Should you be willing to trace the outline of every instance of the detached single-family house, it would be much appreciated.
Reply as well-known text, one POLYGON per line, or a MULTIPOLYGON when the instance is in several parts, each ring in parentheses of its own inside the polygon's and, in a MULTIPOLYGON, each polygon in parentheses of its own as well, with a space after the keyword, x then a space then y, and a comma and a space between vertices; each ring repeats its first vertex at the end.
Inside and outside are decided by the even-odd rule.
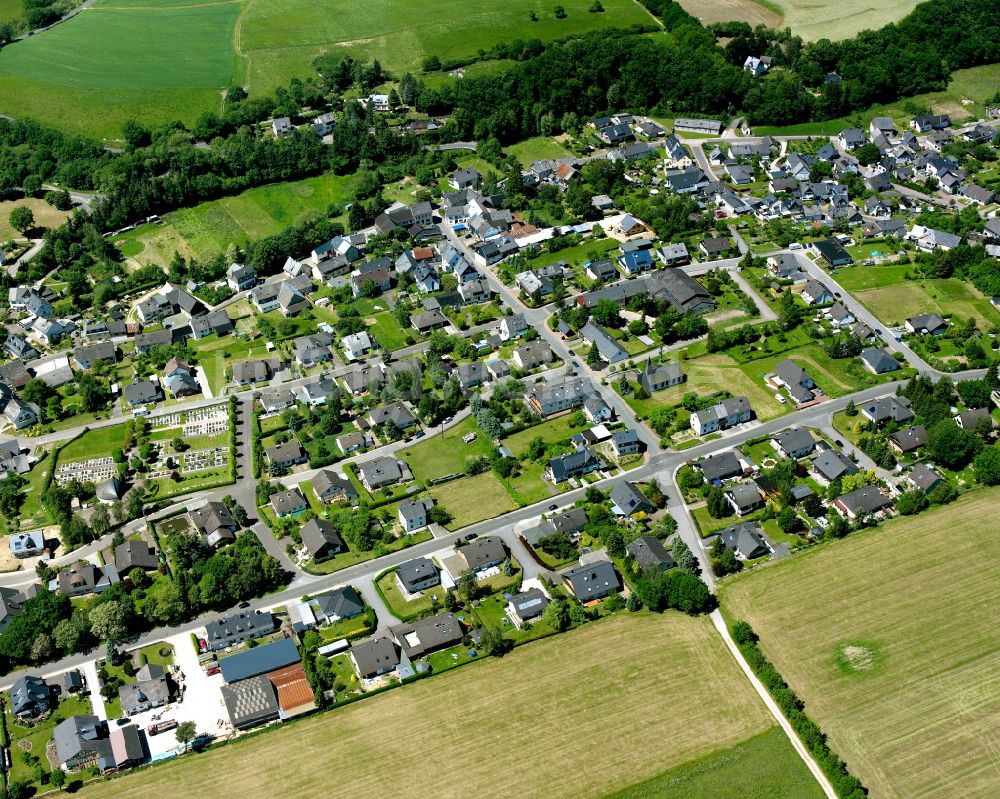
POLYGON ((564 582, 573 595, 582 602, 586 602, 599 599, 621 590, 621 582, 612 562, 605 560, 600 560, 576 567, 563 573, 564 582))
POLYGON ((433 562, 425 557, 419 557, 401 564, 396 571, 396 578, 405 593, 413 595, 441 584, 440 572, 433 562))
POLYGON ((548 462, 546 473, 549 479, 555 483, 561 483, 571 478, 588 474, 596 470, 605 468, 606 464, 593 450, 586 446, 578 446, 574 452, 562 455, 552 459, 548 462))
POLYGON ((806 457, 814 451, 816 442, 812 435, 808 430, 801 428, 793 428, 778 434, 771 439, 771 446, 777 453, 783 457, 795 460, 806 457))
POLYGON ((723 529, 718 534, 726 548, 732 551, 740 560, 751 560, 772 554, 771 550, 763 536, 761 529, 756 522, 744 522, 723 529))
POLYGON ((429 518, 428 514, 429 508, 432 504, 432 500, 413 500, 401 504, 398 508, 398 519, 402 527, 406 533, 410 533, 427 526, 429 522, 429 518))
POLYGON ((633 560, 640 573, 644 574, 650 571, 662 572, 673 568, 676 564, 672 555, 655 536, 640 536, 626 546, 626 551, 633 560))
POLYGON ((862 518, 867 516, 880 514, 892 506, 892 501, 875 486, 866 486, 840 496, 832 503, 840 514, 850 519, 862 518))
POLYGON ((899 362, 884 348, 868 347, 863 349, 860 355, 861 360, 866 369, 876 375, 888 373, 899 369, 899 362))
POLYGON ((863 416, 879 428, 891 421, 902 423, 909 422, 915 418, 910 402, 907 398, 892 395, 864 403, 859 409, 863 416))
POLYGON ((946 321, 939 315, 934 313, 928 313, 905 319, 905 327, 911 333, 919 335, 939 335, 945 332, 948 326, 946 321))
POLYGON ((506 609, 506 613, 516 628, 521 629, 527 623, 540 617, 549 603, 548 597, 538 588, 532 588, 514 595, 509 599, 506 609))
POLYGON ((813 458, 813 466, 817 474, 829 481, 840 479, 845 476, 856 474, 860 469, 845 455, 839 451, 831 449, 824 449, 813 458))
POLYGON ((303 512, 308 509, 308 502, 297 487, 271 495, 269 501, 272 509, 278 518, 283 518, 303 512))
POLYGON ((928 434, 925 426, 921 424, 919 425, 913 425, 896 431, 888 436, 888 442, 891 448, 900 454, 907 454, 914 451, 927 444, 928 440, 928 434))
POLYGON ((367 332, 363 331, 345 336, 340 340, 347 360, 352 361, 358 360, 376 348, 376 343, 367 332))
POLYGON ((330 522, 320 518, 312 518, 300 527, 301 542, 315 562, 322 562, 346 550, 344 541, 330 522))
POLYGON ((726 498, 737 514, 743 516, 764 506, 764 499, 758 487, 754 482, 731 485, 726 492, 726 498))
POLYGON ((636 484, 627 480, 620 480, 613 489, 610 496, 611 508, 616 515, 628 517, 638 512, 652 512, 653 506, 640 490, 636 484))
POLYGON ((834 300, 834 294, 823 284, 814 280, 809 280, 806 283, 800 295, 804 302, 809 305, 818 305, 832 303, 834 300))
POLYGON ((331 470, 320 470, 312 480, 311 484, 320 501, 326 504, 345 502, 353 503, 359 499, 359 493, 350 480, 331 470))

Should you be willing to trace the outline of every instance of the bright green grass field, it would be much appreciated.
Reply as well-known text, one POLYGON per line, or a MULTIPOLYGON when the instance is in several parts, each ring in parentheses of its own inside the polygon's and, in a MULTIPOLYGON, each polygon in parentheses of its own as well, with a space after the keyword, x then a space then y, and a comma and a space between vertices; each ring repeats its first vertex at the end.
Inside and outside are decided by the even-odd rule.
POLYGON ((423 0, 371 0, 361 3, 350 0, 285 0, 279 4, 256 1, 249 6, 238 33, 240 53, 247 58, 247 80, 253 91, 267 91, 306 71, 313 57, 331 50, 368 58, 376 58, 390 71, 418 70, 424 58, 435 54, 443 60, 471 55, 502 40, 537 38, 547 40, 604 27, 627 27, 637 23, 652 24, 652 17, 634 0, 606 0, 604 13, 587 13, 592 0, 562 0, 568 17, 558 21, 552 12, 556 4, 541 0, 508 0, 502 4, 485 0, 436 0, 432 5, 423 0), (539 20, 532 23, 529 15, 534 10, 539 20))
POLYGON ((761 799, 818 799, 825 795, 793 748, 783 731, 776 726, 730 748, 721 750, 677 767, 649 780, 609 795, 606 799, 761 799))
POLYGON ((324 215, 330 203, 343 203, 349 197, 355 182, 355 176, 338 176, 331 173, 303 180, 254 188, 237 195, 207 202, 167 214, 162 225, 142 226, 115 239, 125 255, 140 265, 148 263, 165 266, 176 251, 187 257, 204 257, 223 252, 230 243, 241 244, 280 232, 295 223, 303 213, 313 211, 324 215))
POLYGON ((120 0, 102 0, 70 21, 0 51, 0 111, 15 116, 29 116, 62 128, 113 139, 119 136, 122 122, 132 117, 152 124, 176 118, 191 122, 204 111, 219 108, 220 91, 232 83, 238 61, 233 51, 233 35, 240 8, 238 0, 204 3, 189 0, 158 0, 156 4, 136 5, 120 0))

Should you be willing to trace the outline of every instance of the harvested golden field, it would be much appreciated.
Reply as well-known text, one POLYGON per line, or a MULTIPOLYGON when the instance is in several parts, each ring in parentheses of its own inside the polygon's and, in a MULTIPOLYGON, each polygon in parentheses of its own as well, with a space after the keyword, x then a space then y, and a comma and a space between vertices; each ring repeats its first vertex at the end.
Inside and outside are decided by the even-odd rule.
POLYGON ((911 799, 1000 796, 997 720, 1000 716, 1000 634, 993 610, 1000 601, 1000 584, 995 567, 1000 549, 995 527, 1000 490, 980 490, 947 507, 887 524, 724 582, 720 591, 723 607, 730 616, 748 620, 760 636, 763 650, 806 704, 807 713, 827 732, 835 749, 876 797, 911 799))
POLYGON ((622 616, 526 646, 500 660, 487 660, 213 751, 84 788, 82 796, 145 799, 152 796, 202 797, 238 794, 243 799, 300 798, 327 795, 378 799, 405 790, 406 795, 442 797, 502 796, 593 797, 645 780, 673 767, 738 743, 774 726, 770 716, 724 647, 709 619, 669 614, 622 616))

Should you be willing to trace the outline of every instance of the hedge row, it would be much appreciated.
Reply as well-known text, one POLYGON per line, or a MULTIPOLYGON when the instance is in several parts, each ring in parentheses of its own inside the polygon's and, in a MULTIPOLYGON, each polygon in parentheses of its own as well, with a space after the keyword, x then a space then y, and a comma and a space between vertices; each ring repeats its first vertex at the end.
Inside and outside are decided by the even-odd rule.
POLYGON ((832 784, 839 797, 843 799, 865 799, 868 792, 859 779, 850 774, 845 763, 830 747, 826 737, 820 728, 804 711, 804 703, 787 684, 774 666, 759 649, 757 635, 746 621, 738 621, 731 626, 731 632, 738 647, 756 675, 766 687, 802 741, 832 784))

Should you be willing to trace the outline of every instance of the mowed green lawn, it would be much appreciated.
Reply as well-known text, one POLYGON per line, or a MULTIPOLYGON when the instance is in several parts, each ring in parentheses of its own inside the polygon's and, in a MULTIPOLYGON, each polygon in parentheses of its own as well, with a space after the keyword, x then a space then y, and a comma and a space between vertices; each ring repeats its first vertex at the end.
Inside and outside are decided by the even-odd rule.
POLYGON ((241 6, 239 0, 200 2, 193 0, 160 0, 156 3, 137 4, 118 0, 100 0, 72 20, 0 50, 0 111, 17 117, 29 116, 64 129, 117 139, 123 122, 131 117, 151 124, 177 119, 192 123, 203 111, 219 109, 220 91, 233 82, 238 59, 233 50, 233 34, 241 6))
POLYGON ((956 320, 975 319, 980 330, 989 331, 1000 322, 1000 315, 988 299, 973 286, 956 278, 928 280, 888 282, 876 287, 857 290, 849 289, 880 321, 887 325, 901 324, 909 317, 924 313, 950 314, 956 320))
POLYGON ((330 50, 368 59, 377 58, 385 68, 393 72, 418 71, 424 58, 435 54, 443 60, 474 55, 480 49, 490 49, 496 42, 534 38, 549 40, 604 27, 627 27, 636 23, 654 24, 652 17, 635 0, 605 0, 605 13, 587 13, 593 0, 562 0, 568 18, 560 20, 554 17, 555 4, 542 0, 508 0, 502 4, 485 0, 437 0, 432 5, 423 0, 370 0, 360 3, 350 0, 286 0, 280 3, 253 2, 241 23, 238 38, 241 55, 245 56, 247 80, 252 91, 268 91, 307 71, 313 58, 330 50), (532 10, 538 16, 536 23, 529 20, 532 10))
POLYGON ((1000 490, 979 490, 948 506, 910 518, 900 519, 723 582, 719 591, 724 610, 734 618, 747 619, 760 636, 762 649, 805 703, 808 713, 829 736, 833 747, 873 795, 887 799, 996 797, 1000 791, 1000 768, 996 755, 996 720, 1000 715, 1000 629, 991 610, 1000 602, 1000 586, 994 565, 1000 552, 995 522, 1000 490))
POLYGON ((294 224, 305 214, 314 212, 323 215, 331 204, 347 202, 356 180, 355 176, 340 176, 330 173, 307 179, 253 188, 237 195, 207 202, 167 214, 162 225, 144 225, 115 239, 125 255, 138 266, 149 263, 166 266, 176 251, 187 257, 204 257, 224 252, 230 243, 241 244, 278 233, 294 224))
MULTIPOLYGON (((186 757, 83 789, 90 798, 141 799, 156 795, 209 796, 230 791, 237 773, 243 799, 321 795, 333 784, 337 796, 371 799, 387 796, 387 786, 406 786, 407 795, 455 799, 483 796, 544 796, 552 799, 598 797, 652 778, 669 769, 748 740, 774 725, 707 619, 668 613, 625 615, 528 645, 499 660, 485 660, 201 755, 186 757)), ((786 751, 786 767, 794 768, 786 751)))

